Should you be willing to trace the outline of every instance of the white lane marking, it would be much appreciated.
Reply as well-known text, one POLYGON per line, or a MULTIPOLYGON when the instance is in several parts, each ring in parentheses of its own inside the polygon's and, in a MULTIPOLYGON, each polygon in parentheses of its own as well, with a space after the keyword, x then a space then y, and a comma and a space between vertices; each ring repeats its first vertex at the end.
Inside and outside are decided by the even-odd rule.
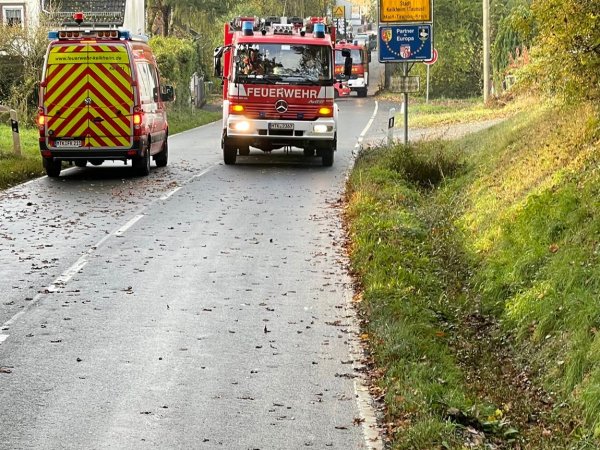
POLYGON ((362 431, 366 446, 370 450, 383 450, 384 446, 381 437, 381 430, 377 422, 376 414, 373 405, 373 399, 369 391, 368 380, 364 373, 364 366, 362 360, 364 353, 359 340, 360 328, 356 315, 356 310, 352 302, 352 293, 346 290, 345 298, 346 302, 346 310, 351 318, 350 334, 351 338, 348 342, 350 356, 353 361, 353 370, 357 375, 353 381, 356 403, 361 420, 362 431))
POLYGON ((139 214, 131 219, 124 225, 120 228, 114 232, 114 235, 120 237, 137 222, 142 218, 144 217, 144 214, 139 214))
MULTIPOLYGON (((46 288, 34 296, 32 300, 20 311, 15 314, 0 327, 3 331, 7 329, 15 323, 17 319, 33 308, 45 295, 54 292, 59 288, 64 288, 66 283, 71 280, 73 276, 83 269, 88 262, 87 257, 103 245, 109 239, 114 236, 119 238, 138 221, 145 216, 142 214, 138 214, 122 226, 113 232, 106 235, 95 244, 88 249, 78 260, 58 277, 46 288)), ((220 165, 220 163, 216 163, 199 173, 194 175, 182 183, 186 184, 197 178, 203 176, 214 168, 220 165)), ((7 334, 0 334, 0 344, 5 341, 10 336, 7 334)), ((142 209, 142 212, 147 209, 157 201, 155 200, 142 209)), ((171 192, 172 196, 180 187, 171 192)), ((27 183, 30 183, 40 179, 35 179, 27 183)))
POLYGON ((375 101, 375 106, 374 111, 371 117, 365 127, 362 131, 355 145, 355 150, 359 150, 361 146, 365 136, 368 131, 372 125, 375 119, 378 112, 378 101, 375 101))
MULTIPOLYGON (((354 385, 355 397, 360 416, 364 440, 368 449, 373 450, 382 450, 384 447, 379 426, 373 405, 373 400, 370 394, 367 379, 363 376, 354 379, 354 385)), ((356 311, 352 303, 352 295, 346 295, 346 302, 351 315, 353 316, 352 322, 353 334, 354 338, 348 340, 350 349, 350 353, 354 361, 353 366, 354 371, 358 374, 361 367, 361 355, 363 354, 358 337, 360 328, 356 315, 356 311)), ((355 162, 355 158, 361 149, 362 143, 366 134, 372 125, 378 113, 378 102, 375 100, 375 107, 371 117, 359 136, 355 145, 351 162, 347 172, 347 178, 349 177, 355 162)))
POLYGON ((160 200, 166 200, 169 198, 182 188, 181 186, 176 188, 164 195, 160 197, 160 200))
POLYGON ((82 256, 70 267, 53 282, 47 289, 50 292, 55 292, 59 289, 64 287, 71 279, 74 275, 78 273, 87 263, 86 255, 82 256))
POLYGON ((201 172, 192 176, 191 178, 186 181, 186 182, 190 182, 192 180, 196 178, 199 178, 203 176, 213 169, 221 164, 222 163, 218 162, 207 168, 201 172))
MULTIPOLYGON (((35 178, 23 183, 21 183, 16 186, 26 186, 30 184, 34 183, 44 178, 47 178, 47 176, 43 176, 41 177, 35 178)), ((66 174, 79 169, 76 167, 70 167, 72 168, 68 168, 61 171, 62 174, 66 174)))

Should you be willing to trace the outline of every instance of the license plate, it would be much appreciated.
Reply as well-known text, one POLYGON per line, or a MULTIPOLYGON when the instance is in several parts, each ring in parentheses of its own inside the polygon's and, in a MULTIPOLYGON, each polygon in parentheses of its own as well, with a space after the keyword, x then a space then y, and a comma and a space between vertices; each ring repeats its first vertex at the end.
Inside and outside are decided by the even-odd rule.
POLYGON ((82 145, 82 141, 80 140, 56 140, 54 144, 56 146, 54 147, 67 148, 74 148, 81 147, 82 145))
POLYGON ((268 127, 272 130, 294 130, 294 124, 292 123, 280 123, 276 122, 274 123, 270 123, 268 127))

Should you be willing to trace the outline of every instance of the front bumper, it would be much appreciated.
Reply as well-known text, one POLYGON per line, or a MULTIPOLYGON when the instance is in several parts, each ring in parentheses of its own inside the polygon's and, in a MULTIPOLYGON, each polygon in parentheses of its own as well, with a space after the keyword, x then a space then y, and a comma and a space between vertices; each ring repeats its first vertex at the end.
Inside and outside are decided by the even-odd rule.
POLYGON ((348 86, 352 89, 366 88, 366 84, 365 79, 361 77, 361 78, 352 79, 352 78, 348 80, 348 86))
POLYGON ((314 121, 261 120, 253 119, 248 119, 243 116, 231 115, 227 119, 226 124, 227 136, 231 137, 252 139, 257 138, 262 140, 271 138, 277 140, 284 138, 289 141, 298 140, 321 140, 325 141, 334 139, 336 132, 336 123, 333 117, 329 118, 320 118, 314 121))

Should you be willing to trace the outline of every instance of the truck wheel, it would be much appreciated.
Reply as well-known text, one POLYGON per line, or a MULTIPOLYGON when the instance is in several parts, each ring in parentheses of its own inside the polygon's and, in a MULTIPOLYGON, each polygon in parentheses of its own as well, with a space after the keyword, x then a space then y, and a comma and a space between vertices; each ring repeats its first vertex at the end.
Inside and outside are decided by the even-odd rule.
POLYGON ((167 166, 168 160, 168 142, 166 138, 165 138, 161 152, 154 157, 155 162, 158 168, 159 167, 163 167, 167 166))
POLYGON ((321 153, 322 155, 322 166, 325 167, 329 167, 333 165, 334 159, 334 151, 333 147, 331 147, 326 149, 322 149, 321 153))
POLYGON ((308 148, 304 148, 303 152, 305 157, 313 157, 315 154, 316 149, 313 147, 306 147, 308 148))
POLYGON ((150 154, 149 145, 145 150, 144 154, 140 157, 135 157, 132 161, 132 165, 134 172, 137 176, 145 176, 149 175, 150 171, 150 162, 151 158, 150 154))
POLYGON ((62 162, 53 158, 43 158, 43 166, 45 170, 48 177, 53 178, 59 177, 61 170, 62 166, 62 162))
POLYGON ((76 167, 82 168, 86 167, 87 163, 87 160, 83 159, 84 160, 75 160, 75 162, 74 162, 76 167))
POLYGON ((230 140, 223 136, 223 142, 222 142, 224 162, 227 165, 231 165, 235 164, 237 155, 237 148, 232 144, 230 140))
POLYGON ((358 90, 357 91, 358 97, 366 97, 367 95, 367 88, 362 88, 358 90))
POLYGON ((322 166, 329 167, 333 165, 334 159, 334 154, 337 148, 337 136, 335 136, 333 141, 320 149, 320 154, 322 158, 322 166))

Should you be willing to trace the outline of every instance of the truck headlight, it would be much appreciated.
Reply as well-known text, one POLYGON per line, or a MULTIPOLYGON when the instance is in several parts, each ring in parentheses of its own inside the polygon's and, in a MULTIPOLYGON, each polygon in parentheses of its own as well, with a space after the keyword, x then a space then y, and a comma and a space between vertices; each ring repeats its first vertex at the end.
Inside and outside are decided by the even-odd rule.
POLYGON ((241 132, 245 132, 249 131, 250 127, 250 123, 247 121, 241 121, 233 124, 233 127, 235 131, 241 132))
POLYGON ((330 127, 324 124, 315 124, 313 128, 313 131, 316 133, 324 133, 328 132, 330 127))

